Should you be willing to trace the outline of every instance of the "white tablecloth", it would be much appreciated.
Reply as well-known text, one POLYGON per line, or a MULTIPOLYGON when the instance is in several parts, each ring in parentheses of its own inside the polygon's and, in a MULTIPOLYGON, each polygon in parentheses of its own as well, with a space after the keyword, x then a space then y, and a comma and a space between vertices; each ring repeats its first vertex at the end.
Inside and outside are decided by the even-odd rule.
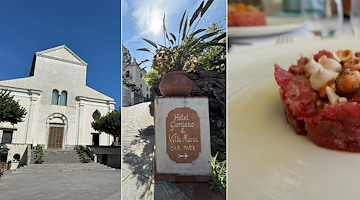
MULTIPOLYGON (((229 37, 229 50, 230 56, 233 52, 237 52, 246 51, 249 49, 257 48, 261 48, 263 46, 267 46, 272 44, 276 45, 276 42, 278 38, 284 36, 288 36, 292 37, 292 43, 304 41, 309 40, 319 40, 319 38, 317 38, 310 32, 304 27, 303 27, 288 33, 262 37, 246 38, 233 38, 229 37)), ((352 39, 354 38, 349 21, 347 20, 346 20, 343 25, 341 29, 337 31, 334 38, 337 39, 352 39)), ((326 38, 330 40, 332 39, 330 38, 326 38)))

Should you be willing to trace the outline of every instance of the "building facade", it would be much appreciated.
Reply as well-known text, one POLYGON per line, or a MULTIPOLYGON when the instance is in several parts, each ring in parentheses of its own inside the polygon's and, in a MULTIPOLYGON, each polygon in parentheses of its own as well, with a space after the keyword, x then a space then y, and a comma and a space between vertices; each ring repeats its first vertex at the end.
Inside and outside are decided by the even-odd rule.
POLYGON ((129 84, 127 85, 123 83, 122 90, 122 100, 123 106, 127 106, 146 101, 150 101, 150 86, 148 86, 143 78, 147 72, 139 66, 139 65, 136 61, 136 59, 132 57, 128 49, 123 46, 122 47, 123 58, 122 69, 122 78, 129 84))
POLYGON ((114 110, 115 100, 87 86, 86 85, 86 76, 87 64, 67 47, 63 45, 50 49, 35 53, 29 77, 9 80, 0 81, 0 88, 9 90, 22 107, 26 109, 27 113, 22 122, 13 125, 9 123, 0 123, 0 143, 31 144, 41 144, 47 149, 69 149, 76 145, 111 145, 113 141, 113 137, 105 133, 100 133, 92 129, 91 124, 94 120, 114 110))

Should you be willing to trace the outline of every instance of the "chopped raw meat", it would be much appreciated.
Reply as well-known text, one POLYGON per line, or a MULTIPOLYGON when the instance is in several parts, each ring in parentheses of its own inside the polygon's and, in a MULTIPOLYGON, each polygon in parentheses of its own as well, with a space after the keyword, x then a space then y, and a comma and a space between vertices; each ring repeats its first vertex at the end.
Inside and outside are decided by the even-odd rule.
MULTIPOLYGON (((308 77, 304 75, 303 67, 308 62, 308 58, 303 57, 298 60, 297 65, 292 65, 288 71, 282 69, 279 65, 275 64, 274 69, 275 80, 280 87, 280 96, 283 102, 285 115, 288 122, 294 129, 296 133, 306 135, 316 144, 320 146, 332 149, 354 152, 360 152, 360 97, 358 96, 352 98, 345 102, 341 102, 334 105, 330 105, 327 100, 321 99, 318 92, 312 88, 308 77)), ((326 55, 331 52, 322 49, 318 54, 314 55, 314 59, 318 58, 322 55, 326 55)))
POLYGON ((314 60, 317 61, 319 60, 321 56, 326 55, 324 56, 331 57, 332 55, 332 53, 328 51, 324 50, 320 50, 317 54, 314 55, 314 60))

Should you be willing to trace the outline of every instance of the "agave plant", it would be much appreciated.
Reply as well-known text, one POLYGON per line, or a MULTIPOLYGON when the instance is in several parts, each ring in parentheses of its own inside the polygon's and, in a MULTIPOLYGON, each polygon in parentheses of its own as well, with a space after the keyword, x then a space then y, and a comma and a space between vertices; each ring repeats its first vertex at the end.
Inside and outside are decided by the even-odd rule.
MULTIPOLYGON (((197 26, 210 6, 211 6, 214 0, 208 0, 207 2, 203 1, 191 16, 190 20, 185 10, 179 24, 178 34, 176 38, 175 33, 168 32, 165 25, 165 15, 163 19, 163 24, 164 44, 157 44, 148 39, 142 38, 145 41, 154 47, 156 51, 152 52, 146 48, 140 48, 136 50, 149 52, 153 54, 152 64, 151 67, 158 72, 160 76, 161 76, 171 71, 192 71, 197 65, 198 56, 202 53, 204 48, 211 46, 225 46, 225 43, 219 43, 220 40, 226 37, 226 33, 219 30, 215 30, 207 33, 207 29, 201 28, 197 29, 197 26)), ((147 59, 140 62, 140 65, 151 60, 147 59)))

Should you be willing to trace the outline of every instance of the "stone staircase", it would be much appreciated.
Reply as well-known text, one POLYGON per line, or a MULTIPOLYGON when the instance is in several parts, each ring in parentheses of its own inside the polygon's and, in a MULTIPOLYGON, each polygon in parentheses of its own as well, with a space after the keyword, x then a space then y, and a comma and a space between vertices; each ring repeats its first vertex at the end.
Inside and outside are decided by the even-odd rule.
POLYGON ((58 150, 44 149, 45 157, 44 163, 49 164, 55 164, 72 163, 81 163, 80 158, 76 151, 74 150, 58 150))
POLYGON ((41 172, 46 172, 63 171, 67 171, 88 170, 116 170, 114 169, 106 166, 99 163, 63 163, 61 164, 29 164, 22 167, 21 168, 14 171, 11 171, 11 173, 22 173, 41 172))
MULTIPOLYGON (((44 149, 45 159, 44 163, 40 164, 34 164, 33 155, 29 164, 10 172, 13 173, 19 173, 40 172, 63 171, 89 170, 116 170, 112 168, 99 163, 81 163, 80 157, 75 150, 52 150, 46 149, 45 151, 44 149)), ((31 154, 34 155, 33 149, 31 154)))

